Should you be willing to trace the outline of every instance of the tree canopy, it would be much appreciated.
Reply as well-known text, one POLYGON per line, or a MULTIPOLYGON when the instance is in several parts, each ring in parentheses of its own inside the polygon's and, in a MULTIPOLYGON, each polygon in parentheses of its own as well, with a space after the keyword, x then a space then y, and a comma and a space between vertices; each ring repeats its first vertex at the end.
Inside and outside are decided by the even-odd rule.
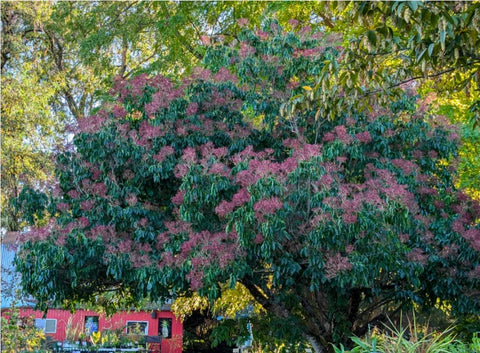
POLYGON ((154 301, 195 291, 211 299, 219 298, 222 284, 241 282, 274 322, 275 335, 307 339, 317 352, 330 349, 329 342, 346 342, 350 334, 363 334, 372 323, 385 321, 386 315, 413 304, 430 307, 440 299, 448 302, 457 313, 480 313, 479 283, 480 259, 479 204, 457 188, 458 130, 445 119, 429 111, 429 100, 420 100, 412 86, 397 92, 396 99, 385 100, 374 94, 366 95, 346 109, 330 109, 335 101, 340 108, 353 86, 346 80, 318 80, 329 70, 346 66, 340 37, 300 26, 291 20, 287 32, 275 21, 268 20, 255 30, 248 29, 248 19, 239 19, 240 32, 231 44, 216 36, 205 38, 203 67, 192 69, 192 74, 177 82, 162 76, 139 75, 129 79, 118 77, 110 91, 111 96, 95 114, 79 119, 73 147, 58 156, 56 167, 58 182, 50 198, 39 196, 34 190, 25 190, 18 202, 30 207, 31 221, 47 212, 51 217, 47 226, 31 229, 16 263, 22 274, 22 288, 36 296, 42 308, 52 303, 70 306, 106 291, 120 291, 135 300, 146 298, 154 301))

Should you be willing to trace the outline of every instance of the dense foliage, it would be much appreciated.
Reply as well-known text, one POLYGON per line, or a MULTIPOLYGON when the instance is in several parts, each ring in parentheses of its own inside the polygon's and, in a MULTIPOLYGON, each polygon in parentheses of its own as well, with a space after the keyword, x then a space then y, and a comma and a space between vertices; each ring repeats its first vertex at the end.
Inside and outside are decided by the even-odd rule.
MULTIPOLYGON (((361 97, 373 109, 360 111, 354 106, 344 110, 325 109, 325 100, 303 100, 324 68, 342 65, 344 58, 336 37, 311 32, 311 28, 297 28, 294 20, 289 25, 296 30, 287 33, 275 22, 267 21, 261 31, 242 30, 235 45, 223 45, 218 38, 205 39, 208 48, 202 68, 196 68, 191 76, 177 83, 163 77, 138 76, 130 80, 118 79, 111 92, 112 98, 93 116, 80 119, 72 150, 57 157, 58 185, 49 201, 26 189, 18 201, 31 206, 31 217, 38 218, 48 213, 52 216, 47 226, 31 230, 16 263, 22 274, 22 288, 35 295, 43 309, 49 304, 72 306, 79 300, 90 300, 103 291, 117 290, 134 300, 147 298, 153 301, 194 291, 213 299, 219 297, 221 284, 241 282, 268 313, 274 335, 307 339, 318 352, 329 348, 329 342, 346 342, 351 333, 364 334, 370 324, 385 320, 386 315, 415 303, 428 307, 440 300, 448 301, 456 313, 479 313, 480 230, 477 223, 480 213, 480 206, 456 188, 455 160, 457 156, 458 134, 443 118, 428 113, 428 101, 418 101, 411 86, 396 100, 380 106, 375 95, 361 97)), ((338 83, 333 92, 341 98, 348 88, 338 83)), ((332 98, 332 87, 326 87, 323 93, 332 98)))

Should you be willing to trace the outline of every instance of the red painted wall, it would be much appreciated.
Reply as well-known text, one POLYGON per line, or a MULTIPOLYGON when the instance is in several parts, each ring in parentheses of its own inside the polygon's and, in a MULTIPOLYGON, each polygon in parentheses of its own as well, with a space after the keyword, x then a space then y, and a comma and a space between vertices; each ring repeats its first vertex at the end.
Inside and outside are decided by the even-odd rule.
POLYGON ((141 311, 137 312, 133 311, 125 312, 121 312, 108 317, 103 314, 99 314, 93 311, 83 310, 78 310, 73 314, 68 311, 59 309, 49 309, 45 318, 43 312, 35 311, 29 308, 25 308, 21 309, 21 316, 29 316, 33 315, 35 318, 56 319, 57 323, 56 333, 48 334, 55 340, 60 341, 64 341, 66 337, 66 329, 69 319, 73 327, 79 326, 83 328, 85 324, 85 316, 99 316, 99 331, 108 330, 114 330, 120 328, 125 329, 127 321, 148 321, 148 336, 158 336, 162 318, 167 318, 172 320, 171 338, 168 339, 162 338, 162 353, 182 353, 182 347, 183 329, 181 321, 176 318, 171 311, 156 311, 154 316, 151 311, 141 311))

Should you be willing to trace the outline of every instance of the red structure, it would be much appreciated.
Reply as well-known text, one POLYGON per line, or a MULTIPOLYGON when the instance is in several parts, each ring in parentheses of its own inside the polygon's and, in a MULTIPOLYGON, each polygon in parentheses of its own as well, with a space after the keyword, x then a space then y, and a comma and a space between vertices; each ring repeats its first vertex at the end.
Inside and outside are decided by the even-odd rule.
POLYGON ((33 316, 38 327, 42 327, 47 335, 57 341, 64 341, 68 340, 68 330, 80 332, 96 331, 105 332, 105 330, 112 331, 121 331, 127 334, 132 332, 139 333, 149 336, 162 336, 161 343, 161 353, 182 353, 182 341, 183 337, 181 321, 176 318, 171 311, 125 311, 114 314, 110 317, 88 310, 78 310, 73 314, 68 311, 60 309, 49 309, 45 318, 42 312, 27 308, 22 308, 20 311, 22 316, 26 317, 33 316))

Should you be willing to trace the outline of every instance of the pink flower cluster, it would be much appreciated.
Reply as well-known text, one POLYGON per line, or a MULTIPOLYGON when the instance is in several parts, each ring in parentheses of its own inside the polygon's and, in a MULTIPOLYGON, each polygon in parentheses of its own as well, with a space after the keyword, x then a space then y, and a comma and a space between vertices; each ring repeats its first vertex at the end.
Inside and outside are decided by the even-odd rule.
POLYGON ((249 56, 254 54, 257 51, 253 47, 244 42, 242 42, 240 46, 239 52, 239 56, 244 59, 245 58, 249 56))
POLYGON ((266 199, 262 199, 255 203, 253 207, 255 214, 259 221, 263 221, 264 220, 264 216, 273 214, 274 213, 280 209, 283 208, 283 204, 281 200, 277 197, 274 197, 266 199))
POLYGON ((22 242, 27 241, 25 240, 40 241, 45 240, 54 235, 55 233, 59 228, 56 218, 51 218, 46 226, 42 227, 33 227, 29 232, 25 233, 25 238, 22 236, 20 240, 22 242))
POLYGON ((241 27, 245 27, 249 25, 250 21, 246 18, 241 18, 237 20, 237 24, 241 27))
POLYGON ((237 207, 241 206, 249 201, 251 197, 246 187, 242 187, 233 197, 231 201, 222 200, 219 205, 215 209, 215 213, 222 217, 233 211, 237 207))
POLYGON ((340 272, 346 271, 350 271, 354 266, 349 262, 348 257, 341 256, 341 253, 337 253, 332 256, 327 257, 324 269, 325 269, 324 275, 327 279, 331 279, 336 277, 340 272))
POLYGON ((356 139, 362 143, 364 143, 366 144, 372 141, 372 138, 369 132, 368 131, 364 131, 364 132, 357 133, 355 136, 356 139))
POLYGON ((107 121, 107 114, 104 110, 100 110, 96 115, 83 117, 78 119, 78 129, 80 132, 92 134, 96 133, 100 130, 106 125, 107 121))
POLYGON ((174 148, 171 146, 167 145, 167 146, 162 147, 158 153, 153 156, 153 159, 157 161, 158 163, 162 163, 167 157, 173 155, 175 152, 174 148))
POLYGON ((224 67, 221 67, 218 72, 214 75, 214 80, 218 82, 231 82, 235 83, 239 81, 238 80, 237 77, 230 72, 230 70, 224 67))
POLYGON ((401 169, 405 175, 409 175, 418 170, 418 165, 415 163, 409 160, 405 159, 392 159, 391 162, 394 166, 401 169))
POLYGON ((414 249, 410 251, 407 255, 407 258, 409 261, 418 263, 422 265, 424 265, 427 263, 428 257, 428 256, 422 249, 418 248, 414 248, 414 249))
POLYGON ((84 211, 88 211, 92 210, 95 205, 95 201, 92 199, 88 199, 83 201, 80 203, 80 208, 84 211))

